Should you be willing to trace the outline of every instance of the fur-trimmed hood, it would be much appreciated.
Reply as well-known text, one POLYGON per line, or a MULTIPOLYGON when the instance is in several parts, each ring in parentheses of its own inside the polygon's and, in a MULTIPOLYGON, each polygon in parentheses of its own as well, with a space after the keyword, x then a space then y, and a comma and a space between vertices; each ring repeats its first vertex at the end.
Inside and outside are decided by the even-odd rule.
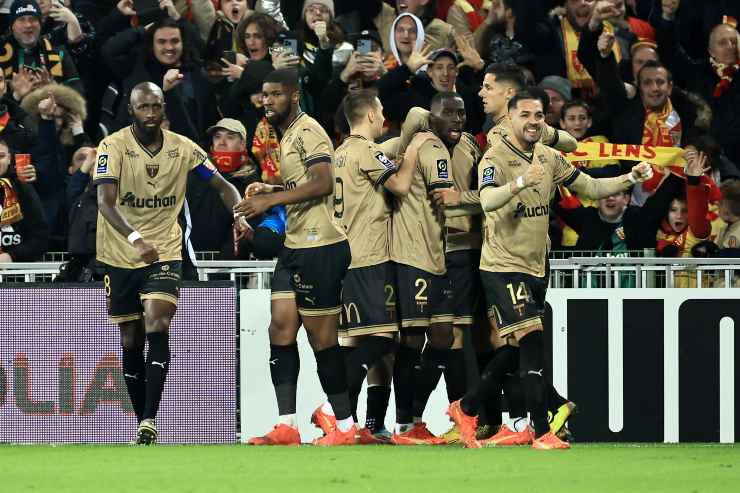
MULTIPOLYGON (((21 102, 21 107, 31 116, 33 125, 37 129, 40 118, 40 114, 38 106, 43 99, 47 98, 49 93, 52 93, 57 104, 69 112, 79 115, 84 123, 87 116, 86 99, 75 90, 69 87, 59 84, 50 84, 36 89, 27 95, 21 102)), ((66 125, 60 129, 60 140, 65 145, 71 145, 74 141, 71 128, 66 125)))

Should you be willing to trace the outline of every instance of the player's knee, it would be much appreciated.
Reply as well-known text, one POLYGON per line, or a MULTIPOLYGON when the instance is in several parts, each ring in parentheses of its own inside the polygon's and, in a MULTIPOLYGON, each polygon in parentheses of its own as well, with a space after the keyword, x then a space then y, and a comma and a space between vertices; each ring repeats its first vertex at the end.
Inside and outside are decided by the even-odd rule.
POLYGON ((128 322, 120 324, 121 345, 123 349, 130 350, 143 349, 145 342, 145 337, 144 332, 141 327, 140 320, 128 322))
POLYGON ((153 316, 147 316, 145 320, 146 325, 145 328, 147 333, 168 333, 170 327, 171 321, 171 317, 164 315, 155 315, 153 316))
POLYGON ((462 349, 464 345, 464 339, 465 329, 461 326, 453 326, 453 338, 452 349, 462 349))

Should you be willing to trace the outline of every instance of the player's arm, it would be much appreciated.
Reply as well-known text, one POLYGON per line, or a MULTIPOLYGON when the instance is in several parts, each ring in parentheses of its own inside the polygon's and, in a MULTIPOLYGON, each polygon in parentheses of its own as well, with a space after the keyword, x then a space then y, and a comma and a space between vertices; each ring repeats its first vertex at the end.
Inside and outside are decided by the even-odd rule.
POLYGON ((449 218, 476 215, 482 213, 482 209, 479 192, 476 190, 460 191, 454 188, 434 189, 430 194, 433 202, 435 206, 443 210, 444 216, 449 218))
MULTIPOLYGON (((217 191, 227 210, 234 210, 241 199, 239 192, 234 185, 229 182, 219 173, 214 173, 208 181, 210 187, 217 191)), ((236 217, 235 213, 235 227, 241 236, 251 238, 254 233, 252 228, 243 217, 236 217)))
POLYGON ((404 197, 409 194, 415 163, 409 159, 403 159, 398 170, 387 178, 384 183, 383 186, 395 196, 398 197, 404 197))
POLYGON ((557 129, 546 124, 545 123, 541 140, 543 144, 563 152, 571 152, 576 150, 578 143, 578 141, 566 131, 557 129))
POLYGON ((99 183, 97 189, 97 195, 98 209, 107 222, 119 233, 129 241, 136 249, 139 255, 145 262, 150 263, 156 262, 159 258, 157 250, 155 246, 145 241, 139 232, 135 230, 127 220, 121 213, 117 206, 118 192, 118 185, 117 181, 110 181, 106 180, 99 183))
POLYGON ((239 216, 243 216, 248 219, 257 215, 276 205, 286 205, 300 203, 318 199, 332 194, 334 190, 334 179, 331 162, 327 160, 310 164, 307 173, 308 181, 292 189, 248 197, 240 201, 234 208, 234 212, 239 216))
POLYGON ((563 184, 569 189, 576 192, 580 196, 592 199, 599 199, 629 189, 632 185, 643 182, 651 178, 653 173, 651 165, 646 162, 642 162, 632 168, 630 172, 617 177, 607 178, 593 178, 581 172, 574 168, 570 177, 563 184))
POLYGON ((481 205, 484 211, 491 212, 505 206, 514 197, 520 193, 524 189, 538 185, 543 179, 545 172, 544 166, 538 164, 534 164, 528 167, 524 174, 519 176, 512 181, 499 185, 496 180, 496 169, 493 162, 489 161, 481 163, 482 172, 480 175, 479 189, 481 205))

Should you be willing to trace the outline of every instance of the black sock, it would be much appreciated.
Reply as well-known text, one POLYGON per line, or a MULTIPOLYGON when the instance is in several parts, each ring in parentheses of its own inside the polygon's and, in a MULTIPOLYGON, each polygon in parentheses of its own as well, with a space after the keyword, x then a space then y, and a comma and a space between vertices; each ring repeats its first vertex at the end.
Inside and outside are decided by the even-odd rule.
POLYGON ((548 396, 548 403, 547 401, 548 408, 553 414, 557 413, 558 408, 567 402, 567 399, 561 396, 550 382, 546 380, 545 385, 547 386, 548 396))
POLYGON ((347 387, 351 405, 353 417, 357 420, 356 415, 358 397, 369 368, 379 361, 387 354, 391 353, 395 347, 395 341, 391 338, 370 336, 363 339, 359 346, 348 352, 345 352, 347 372, 347 387))
POLYGON ((146 364, 146 402, 143 417, 145 419, 155 419, 158 411, 164 388, 166 378, 170 362, 170 352, 168 340, 168 333, 164 332, 154 332, 146 335, 149 346, 146 364))
POLYGON ((415 368, 415 384, 412 411, 412 417, 421 417, 431 394, 437 386, 443 372, 448 365, 450 353, 450 348, 440 349, 427 344, 423 351, 420 362, 415 368))
POLYGON ((503 346, 496 351, 494 356, 489 362, 482 374, 479 384, 472 392, 468 392, 461 402, 461 408, 467 415, 477 415, 481 407, 485 409, 487 420, 487 424, 495 427, 501 424, 501 393, 506 374, 516 369, 517 364, 515 350, 510 346, 503 346))
POLYGON ((385 419, 389 401, 391 389, 390 386, 380 385, 367 387, 367 410, 366 414, 365 425, 373 434, 385 428, 385 419))
POLYGON ((449 360, 444 372, 447 393, 449 402, 451 403, 462 398, 466 391, 466 371, 464 353, 464 349, 451 349, 449 352, 449 360))
POLYGON ((123 348, 122 355, 122 371, 127 388, 131 403, 137 419, 137 423, 143 419, 146 400, 146 376, 144 352, 144 347, 132 349, 123 348))
POLYGON ((544 344, 541 330, 526 334, 519 342, 520 346, 520 373, 522 380, 526 404, 535 432, 535 437, 539 438, 549 431, 547 416, 547 391, 543 375, 544 359, 544 344))
POLYGON ((510 417, 526 417, 526 403, 521 379, 517 370, 510 375, 507 376, 504 382, 504 394, 506 398, 510 417))
POLYGON ((331 347, 315 352, 317 367, 317 371, 322 387, 333 410, 337 420, 342 420, 352 416, 352 411, 347 389, 347 378, 345 362, 340 346, 336 345, 331 347))
POLYGON ((270 344, 270 369, 272 382, 275 390, 279 416, 296 414, 296 400, 297 384, 300 367, 300 361, 297 344, 283 346, 270 344))
POLYGON ((396 356, 393 372, 393 381, 396 405, 396 423, 412 423, 413 413, 414 383, 414 368, 419 361, 420 351, 416 349, 407 346, 401 345, 396 356))
POLYGON ((476 354, 477 363, 479 375, 483 373, 486 368, 488 364, 494 356, 496 352, 495 348, 494 350, 476 354))

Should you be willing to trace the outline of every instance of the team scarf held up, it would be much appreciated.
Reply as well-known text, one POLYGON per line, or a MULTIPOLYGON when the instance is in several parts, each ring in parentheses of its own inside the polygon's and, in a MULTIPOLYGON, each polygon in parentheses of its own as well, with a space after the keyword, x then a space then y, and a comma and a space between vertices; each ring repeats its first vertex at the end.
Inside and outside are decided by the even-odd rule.
POLYGON ((14 189, 11 181, 7 178, 1 178, 0 181, 0 203, 2 207, 0 210, 0 227, 15 224, 23 219, 23 215, 17 193, 14 189))
POLYGON ((485 16, 481 15, 480 11, 483 9, 490 11, 492 4, 491 0, 456 0, 455 4, 463 10, 467 18, 469 27, 471 32, 475 32, 485 20, 485 16))
MULTIPOLYGON (((593 94, 595 87, 594 81, 586 69, 581 63, 577 56, 580 37, 581 33, 575 29, 569 21, 566 16, 561 16, 561 26, 563 37, 566 62, 567 76, 573 87, 581 89, 589 94, 593 94)), ((612 50, 616 58, 618 64, 621 60, 621 54, 619 48, 619 43, 614 43, 612 50)), ((604 32, 614 33, 614 28, 610 23, 604 22, 604 32)))
POLYGON ((280 141, 274 129, 264 116, 259 122, 256 128, 252 144, 252 153, 260 167, 262 181, 266 183, 280 183, 279 161, 280 151, 280 141))

